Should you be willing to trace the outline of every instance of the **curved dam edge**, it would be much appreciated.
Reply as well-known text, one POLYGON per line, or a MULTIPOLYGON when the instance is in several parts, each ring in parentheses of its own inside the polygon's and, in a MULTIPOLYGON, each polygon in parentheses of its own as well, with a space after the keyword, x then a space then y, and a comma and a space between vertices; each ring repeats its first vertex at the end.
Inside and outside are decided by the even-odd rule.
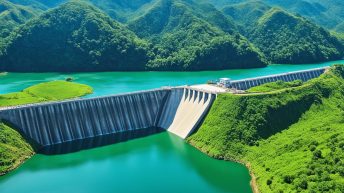
POLYGON ((186 138, 198 125, 210 107, 215 98, 215 94, 205 92, 190 88, 180 87, 175 88, 165 88, 146 91, 123 94, 87 99, 81 99, 47 103, 27 105, 7 108, 0 110, 0 119, 12 125, 21 133, 41 146, 48 146, 106 135, 140 129, 158 127, 169 131, 177 135, 182 138, 186 138))

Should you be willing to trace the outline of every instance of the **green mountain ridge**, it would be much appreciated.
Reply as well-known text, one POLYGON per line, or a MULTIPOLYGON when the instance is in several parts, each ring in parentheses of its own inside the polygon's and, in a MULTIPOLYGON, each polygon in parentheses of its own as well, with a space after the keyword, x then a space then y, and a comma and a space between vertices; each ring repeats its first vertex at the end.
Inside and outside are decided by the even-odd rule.
POLYGON ((260 67, 265 65, 263 57, 255 47, 239 34, 235 32, 235 27, 229 19, 209 4, 197 4, 192 1, 180 1, 162 0, 149 10, 143 15, 129 23, 128 27, 141 37, 152 41, 155 46, 154 49, 156 55, 155 59, 149 62, 148 67, 151 69, 176 70, 197 70, 220 69, 260 67), (209 11, 201 17, 198 10, 209 11), (222 23, 217 21, 222 21, 216 18, 223 18, 222 23))
POLYGON ((71 2, 51 10, 25 24, 12 34, 8 40, 0 61, 0 69, 8 71, 94 71, 117 70, 143 70, 145 64, 149 60, 147 43, 138 38, 130 31, 120 24, 114 21, 93 6, 87 4, 76 2, 71 2))
POLYGON ((243 25, 239 25, 240 31, 255 45, 265 54, 268 59, 274 63, 312 63, 320 61, 342 59, 344 48, 342 43, 323 28, 300 16, 294 15, 279 8, 269 6, 261 1, 252 1, 223 7, 223 12, 239 22, 243 25))
MULTIPOLYGON (((330 30, 337 30, 337 32, 344 32, 343 29, 337 27, 341 24, 344 19, 344 1, 340 0, 260 0, 260 2, 264 3, 270 6, 278 7, 286 10, 289 12, 305 17, 313 22, 318 24, 330 30)), ((257 0, 206 0, 215 5, 220 9, 226 6, 232 6, 236 4, 245 3, 251 3, 257 0)))
MULTIPOLYGON (((128 25, 132 29, 137 32, 146 29, 156 29, 155 23, 144 22, 146 18, 150 21, 150 15, 156 11, 164 14, 165 5, 170 10, 170 14, 157 18, 161 19, 166 18, 166 24, 162 25, 162 29, 156 33, 160 34, 158 38, 146 37, 146 41, 138 38, 124 26, 112 20, 91 4, 78 1, 67 3, 40 16, 28 22, 11 35, 2 51, 0 69, 6 71, 81 71, 140 70, 206 70, 261 67, 266 65, 265 59, 255 47, 245 38, 237 33, 231 34, 220 29, 220 25, 229 32, 232 26, 231 22, 217 24, 216 19, 213 20, 214 25, 196 15, 190 5, 196 6, 194 2, 176 1, 162 1, 146 13, 128 25), (152 23, 155 25, 148 26, 152 23)), ((205 10, 214 10, 214 14, 205 15, 204 18, 219 17, 227 18, 222 13, 206 4, 205 10)), ((148 31, 147 35, 151 36, 152 32, 148 31)), ((200 5, 198 9, 204 9, 200 5)), ((143 37, 142 33, 137 33, 143 37)))
POLYGON ((12 31, 21 24, 25 23, 28 20, 33 17, 37 16, 39 13, 36 12, 27 7, 23 6, 19 6, 7 1, 3 0, 1 0, 0 3, 0 38, 2 38, 7 37, 10 33, 12 31))
MULTIPOLYGON (((329 32, 298 15, 294 15, 279 8, 272 7, 270 1, 244 1, 235 1, 235 4, 227 5, 220 10, 206 0, 199 1, 191 0, 137 0, 133 1, 125 0, 112 1, 94 0, 54 0, 50 1, 36 0, 3 0, 16 9, 23 8, 30 10, 34 14, 26 17, 11 27, 4 28, 6 38, 0 38, 0 70, 5 71, 95 71, 134 70, 138 71, 147 70, 181 71, 188 70, 217 70, 239 68, 250 68, 263 67, 270 63, 310 63, 341 59, 344 54, 343 43, 341 34, 337 33, 333 37, 329 32), (57 14, 53 17, 46 17, 50 14, 54 14, 54 10, 60 10, 61 14, 57 14), (94 29, 90 28, 91 22, 95 25, 94 29), (73 17, 78 21, 74 24, 73 17)), ((4 12, 8 12, 9 8, 3 8, 4 12)))
POLYGON ((253 29, 252 34, 249 38, 255 45, 257 45, 270 60, 276 63, 312 63, 321 61, 341 59, 343 55, 344 47, 337 39, 324 29, 300 17, 292 15, 277 8, 273 8, 265 13, 257 22, 258 25, 253 29))

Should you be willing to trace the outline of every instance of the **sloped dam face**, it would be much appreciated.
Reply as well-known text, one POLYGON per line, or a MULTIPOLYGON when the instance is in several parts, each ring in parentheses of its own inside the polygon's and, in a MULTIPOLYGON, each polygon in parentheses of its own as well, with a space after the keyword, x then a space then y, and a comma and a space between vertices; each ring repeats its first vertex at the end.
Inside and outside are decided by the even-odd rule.
POLYGON ((172 88, 170 89, 162 89, 96 98, 66 101, 10 108, 0 111, 0 118, 13 126, 26 136, 41 146, 49 146, 69 142, 77 141, 119 133, 147 128, 160 128, 168 130, 183 138, 187 137, 197 126, 200 121, 205 115, 216 95, 200 91, 194 90, 187 88, 172 88))

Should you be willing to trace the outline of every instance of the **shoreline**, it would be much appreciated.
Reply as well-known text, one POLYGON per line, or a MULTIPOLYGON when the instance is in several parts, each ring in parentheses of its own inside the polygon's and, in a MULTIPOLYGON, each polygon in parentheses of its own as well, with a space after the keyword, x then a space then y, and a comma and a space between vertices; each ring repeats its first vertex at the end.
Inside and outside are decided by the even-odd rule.
POLYGON ((190 142, 191 141, 186 140, 187 143, 191 145, 191 146, 195 148, 206 155, 214 159, 219 160, 228 161, 238 163, 244 166, 248 169, 250 177, 251 177, 250 184, 250 188, 251 186, 252 193, 260 193, 258 184, 257 183, 256 177, 252 170, 251 164, 242 160, 230 159, 226 159, 222 157, 218 157, 211 156, 207 153, 201 149, 197 147, 190 142))
POLYGON ((32 158, 35 154, 36 156, 36 152, 31 153, 33 154, 23 157, 16 162, 18 163, 13 164, 10 168, 2 172, 0 172, 0 177, 3 176, 4 176, 17 169, 28 160, 32 158))
MULTIPOLYGON (((230 159, 218 158, 211 156, 207 153, 203 151, 199 148, 194 145, 188 141, 185 141, 190 145, 206 155, 214 159, 233 162, 238 163, 244 166, 248 169, 250 177, 251 177, 250 184, 251 189, 253 193, 260 193, 256 179, 257 179, 252 170, 251 164, 249 162, 245 162, 241 160, 230 159)), ((7 170, 4 170, 6 171, 0 173, 0 177, 8 174, 16 169, 17 169, 28 160, 33 157, 36 153, 37 152, 33 152, 32 154, 21 158, 20 160, 7 170)))

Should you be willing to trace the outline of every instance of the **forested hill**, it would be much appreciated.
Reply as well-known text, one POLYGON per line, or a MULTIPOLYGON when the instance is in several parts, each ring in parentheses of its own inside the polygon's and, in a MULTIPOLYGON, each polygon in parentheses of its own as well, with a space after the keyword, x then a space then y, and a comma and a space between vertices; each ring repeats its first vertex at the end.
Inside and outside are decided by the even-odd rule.
POLYGON ((2 1, 0 0, 0 38, 3 38, 9 35, 12 30, 19 25, 24 23, 29 19, 37 15, 41 12, 37 10, 35 11, 27 7, 14 4, 10 2, 6 1, 2 1))
POLYGON ((5 51, 0 61, 1 69, 11 71, 94 71, 117 70, 144 70, 144 66, 148 62, 149 56, 148 46, 146 42, 139 39, 130 31, 120 24, 112 20, 97 9, 92 6, 82 3, 76 2, 72 2, 51 10, 36 18, 31 20, 21 27, 10 36, 6 43, 5 51))
POLYGON ((196 70, 219 69, 261 67, 265 65, 263 57, 260 53, 246 38, 235 32, 236 28, 232 21, 212 6, 199 4, 191 1, 178 1, 162 0, 149 9, 146 13, 140 16, 129 23, 129 27, 141 37, 152 41, 154 45, 155 58, 149 62, 148 67, 152 69, 176 70, 196 70))
MULTIPOLYGON (((218 22, 214 17, 213 22, 207 22, 192 11, 196 3, 185 3, 181 1, 167 1, 163 0, 152 5, 144 15, 137 14, 141 18, 134 19, 128 26, 147 41, 140 39, 123 25, 111 19, 98 9, 89 3, 77 1, 69 2, 49 11, 19 27, 5 42, 0 59, 0 69, 4 71, 90 71, 131 70, 205 70, 261 67, 266 65, 264 57, 247 39, 231 30, 235 25, 231 22, 218 22), (153 41, 150 34, 155 35, 150 31, 146 37, 138 32, 158 26, 149 26, 144 24, 150 23, 150 14, 154 14, 156 10, 164 9, 166 5, 170 11, 166 17, 168 25, 160 33, 160 37, 153 41)), ((226 18, 221 12, 213 8, 215 16, 226 18)), ((213 17, 209 15, 203 17, 213 17)), ((156 18, 161 19, 166 16, 156 18)))
POLYGON ((343 58, 343 42, 337 40, 344 35, 338 32, 333 36, 325 29, 300 16, 295 15, 279 8, 274 7, 269 0, 264 3, 260 1, 224 0, 216 2, 209 0, 107 0, 0 0, 0 71, 82 71, 173 70, 177 71, 192 70, 210 70, 263 67, 270 63, 300 63, 319 62, 343 58))
POLYGON ((334 60, 341 57, 344 49, 343 45, 334 37, 328 32, 322 28, 300 17, 289 14, 277 8, 272 8, 261 17, 256 24, 257 24, 249 38, 251 39, 253 43, 259 47, 270 60, 276 63, 313 63, 319 61, 330 60, 334 60))
POLYGON ((237 4, 257 2, 264 3, 270 6, 277 6, 286 10, 289 12, 303 16, 315 23, 320 25, 330 30, 334 30, 338 32, 344 32, 344 0, 205 0, 215 5, 220 9, 224 8, 223 7, 237 4))
POLYGON ((239 25, 241 32, 259 48, 260 48, 269 60, 275 63, 310 63, 327 60, 333 60, 341 57, 344 49, 343 44, 336 38, 332 36, 329 32, 306 19, 287 12, 279 8, 272 7, 259 1, 225 6, 223 12, 236 20, 240 21, 241 25, 239 25))

